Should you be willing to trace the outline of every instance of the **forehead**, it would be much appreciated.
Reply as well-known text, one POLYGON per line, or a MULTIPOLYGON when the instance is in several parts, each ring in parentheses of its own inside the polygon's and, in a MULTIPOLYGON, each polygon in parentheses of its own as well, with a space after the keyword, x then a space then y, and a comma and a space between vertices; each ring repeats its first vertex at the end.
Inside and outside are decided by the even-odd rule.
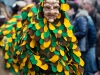
POLYGON ((45 0, 44 3, 59 3, 59 0, 45 0))

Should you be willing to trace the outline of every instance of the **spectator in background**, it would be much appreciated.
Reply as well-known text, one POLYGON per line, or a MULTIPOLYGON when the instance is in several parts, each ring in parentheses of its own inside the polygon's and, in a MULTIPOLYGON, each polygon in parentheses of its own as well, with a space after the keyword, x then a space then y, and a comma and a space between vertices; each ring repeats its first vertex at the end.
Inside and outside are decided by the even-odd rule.
POLYGON ((0 25, 1 25, 5 22, 10 18, 10 16, 6 9, 6 8, 3 3, 0 2, 0 25))
POLYGON ((96 34, 96 30, 94 26, 94 24, 90 16, 89 16, 87 11, 83 10, 79 10, 79 6, 76 2, 70 1, 68 3, 70 7, 70 10, 68 11, 67 12, 71 18, 72 25, 73 25, 75 29, 75 33, 74 33, 77 38, 78 42, 78 45, 82 53, 83 60, 85 61, 84 74, 85 75, 94 75, 94 72, 97 71, 95 56, 95 48, 94 46, 96 42, 96 37, 97 39, 96 34))
POLYGON ((97 11, 100 15, 100 0, 96 0, 96 2, 95 6, 97 10, 97 11))
POLYGON ((35 4, 35 5, 39 3, 39 0, 23 0, 28 4, 35 4))
POLYGON ((27 5, 25 1, 16 1, 11 7, 12 11, 11 9, 12 16, 16 14, 20 14, 21 9, 27 5))
MULTIPOLYGON (((90 0, 84 0, 83 3, 83 8, 86 9, 89 13, 89 14, 92 18, 94 22, 96 29, 98 38, 96 44, 96 58, 97 56, 99 63, 100 61, 100 15, 94 7, 94 2, 90 0)), ((100 69, 100 64, 98 64, 98 68, 100 69)))

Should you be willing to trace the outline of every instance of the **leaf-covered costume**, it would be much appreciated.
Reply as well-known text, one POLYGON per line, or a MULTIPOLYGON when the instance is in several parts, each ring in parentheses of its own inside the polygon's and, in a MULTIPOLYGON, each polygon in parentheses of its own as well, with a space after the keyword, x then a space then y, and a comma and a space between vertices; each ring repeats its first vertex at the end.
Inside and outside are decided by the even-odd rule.
POLYGON ((57 18, 54 23, 49 23, 45 17, 43 15, 43 1, 36 7, 33 5, 32 4, 27 6, 24 8, 23 9, 21 15, 16 15, 10 20, 6 23, 0 27, 0 33, 1 37, 0 46, 1 46, 4 53, 5 65, 5 67, 9 69, 14 73, 14 72, 20 74, 21 71, 23 74, 24 75, 45 75, 49 74, 54 75, 81 75, 83 71, 82 68, 84 65, 84 63, 82 59, 81 58, 81 54, 78 47, 76 46, 77 42, 76 38, 73 33, 73 27, 70 23, 69 19, 65 11, 68 9, 68 5, 63 3, 65 2, 62 0, 60 0, 61 6, 59 10, 60 12, 57 18))

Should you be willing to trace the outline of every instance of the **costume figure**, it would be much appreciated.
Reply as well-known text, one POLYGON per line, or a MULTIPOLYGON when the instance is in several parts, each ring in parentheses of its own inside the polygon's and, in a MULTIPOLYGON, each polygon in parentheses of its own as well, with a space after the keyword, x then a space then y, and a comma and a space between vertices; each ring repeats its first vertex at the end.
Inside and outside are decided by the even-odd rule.
POLYGON ((17 15, 15 16, 1 27, 0 30, 1 39, 0 44, 4 53, 5 63, 5 67, 9 69, 14 72, 18 73, 18 75, 21 71, 23 74, 24 75, 59 75, 81 75, 83 71, 82 67, 84 66, 84 63, 82 59, 81 58, 81 54, 78 47, 76 46, 77 42, 76 38, 73 33, 73 27, 70 23, 69 19, 65 11, 69 9, 69 5, 65 4, 64 0, 41 0, 39 4, 36 6, 32 5, 32 4, 27 6, 24 8, 23 9, 21 15, 17 15))

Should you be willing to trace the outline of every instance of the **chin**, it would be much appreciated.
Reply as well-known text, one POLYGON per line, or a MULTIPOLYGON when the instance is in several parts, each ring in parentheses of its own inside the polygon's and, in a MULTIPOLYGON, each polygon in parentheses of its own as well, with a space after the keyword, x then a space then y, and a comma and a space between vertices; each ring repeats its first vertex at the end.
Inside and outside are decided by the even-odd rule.
POLYGON ((54 23, 54 19, 49 19, 48 21, 52 23, 53 21, 54 23))

